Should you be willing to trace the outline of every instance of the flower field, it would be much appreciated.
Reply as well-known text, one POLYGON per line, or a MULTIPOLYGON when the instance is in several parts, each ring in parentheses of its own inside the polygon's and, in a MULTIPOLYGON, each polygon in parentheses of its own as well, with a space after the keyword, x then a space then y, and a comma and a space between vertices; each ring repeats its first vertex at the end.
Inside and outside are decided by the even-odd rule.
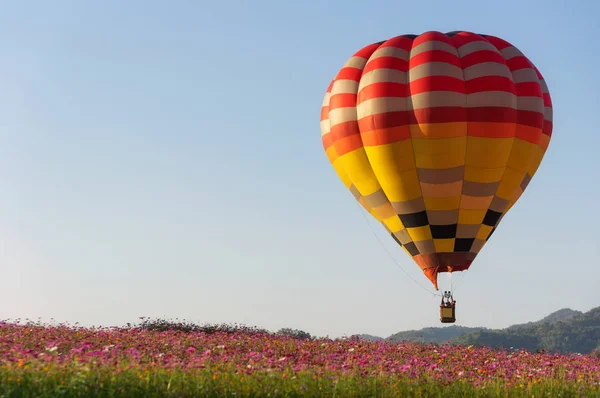
POLYGON ((289 396, 368 396, 433 397, 448 396, 559 397, 600 396, 600 358, 575 354, 561 355, 445 345, 441 346, 408 343, 368 342, 351 339, 303 339, 252 330, 221 330, 217 328, 209 331, 151 330, 137 327, 119 328, 84 328, 61 325, 0 323, 0 397, 49 396, 113 397, 206 396, 264 397, 289 396))

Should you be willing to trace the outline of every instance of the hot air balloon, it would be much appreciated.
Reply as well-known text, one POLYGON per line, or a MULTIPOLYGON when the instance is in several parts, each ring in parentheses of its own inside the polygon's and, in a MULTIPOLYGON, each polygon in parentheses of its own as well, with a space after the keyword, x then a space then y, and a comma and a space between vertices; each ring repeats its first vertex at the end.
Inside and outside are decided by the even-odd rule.
POLYGON ((366 46, 350 57, 331 82, 326 92, 321 111, 322 143, 328 158, 340 179, 356 199, 384 228, 421 269, 438 291, 438 273, 467 270, 507 213, 523 193, 538 169, 550 142, 552 131, 552 104, 548 88, 540 72, 520 50, 501 38, 463 31, 446 33, 432 31, 417 35, 403 35, 366 46))

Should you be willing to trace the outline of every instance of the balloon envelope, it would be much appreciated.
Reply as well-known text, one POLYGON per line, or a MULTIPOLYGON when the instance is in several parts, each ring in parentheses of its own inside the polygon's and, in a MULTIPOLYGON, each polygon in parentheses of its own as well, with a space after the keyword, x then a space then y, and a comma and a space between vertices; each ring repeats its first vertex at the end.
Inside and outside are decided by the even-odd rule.
POLYGON ((364 208, 381 223, 396 241, 414 260, 437 289, 437 273, 467 270, 503 217, 520 197, 536 172, 549 144, 552 132, 552 105, 548 88, 541 74, 528 58, 513 45, 497 37, 466 32, 427 32, 420 35, 404 35, 366 46, 349 58, 328 87, 322 106, 321 119, 322 142, 327 156, 340 179, 364 208))

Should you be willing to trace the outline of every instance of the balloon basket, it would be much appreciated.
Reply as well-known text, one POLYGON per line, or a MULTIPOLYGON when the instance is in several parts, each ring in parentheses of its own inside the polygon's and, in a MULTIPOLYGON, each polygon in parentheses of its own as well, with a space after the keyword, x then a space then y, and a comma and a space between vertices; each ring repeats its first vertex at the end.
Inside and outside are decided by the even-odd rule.
POLYGON ((440 319, 442 323, 454 323, 456 320, 455 306, 450 307, 440 306, 440 319))

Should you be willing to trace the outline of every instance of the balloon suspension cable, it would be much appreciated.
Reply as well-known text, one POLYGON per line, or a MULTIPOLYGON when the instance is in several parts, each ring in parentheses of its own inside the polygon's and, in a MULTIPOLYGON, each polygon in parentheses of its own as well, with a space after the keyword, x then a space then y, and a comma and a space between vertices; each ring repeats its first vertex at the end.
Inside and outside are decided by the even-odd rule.
POLYGON ((442 296, 442 294, 438 292, 435 292, 429 289, 420 283, 409 274, 400 264, 383 243, 377 235, 374 230, 369 220, 364 213, 364 209, 357 200, 356 203, 365 221, 368 225, 372 233, 388 255, 407 277, 424 290, 431 294, 435 297, 436 296, 442 296))

